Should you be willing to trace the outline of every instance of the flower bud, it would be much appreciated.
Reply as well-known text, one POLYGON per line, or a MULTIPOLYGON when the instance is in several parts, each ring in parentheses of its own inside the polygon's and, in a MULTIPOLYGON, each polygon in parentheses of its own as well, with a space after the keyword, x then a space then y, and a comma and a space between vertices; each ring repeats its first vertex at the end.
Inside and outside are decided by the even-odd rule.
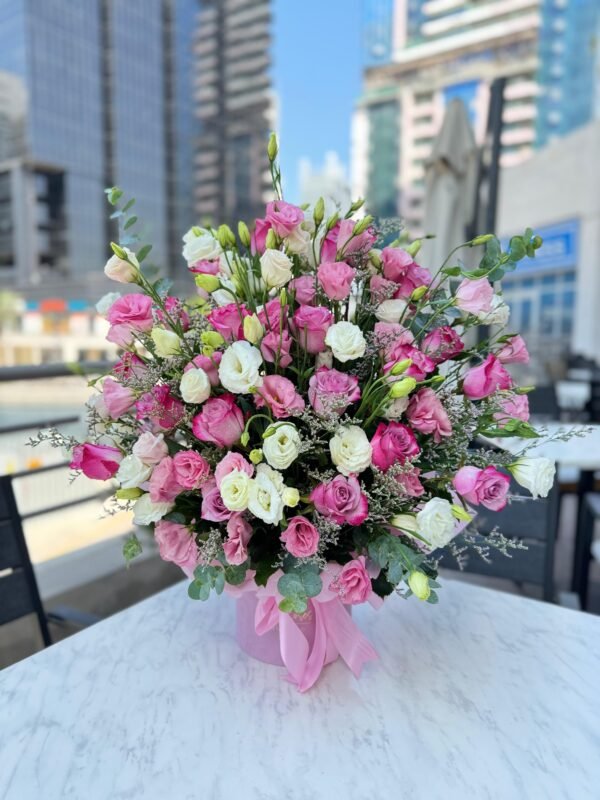
POLYGON ((154 343, 156 353, 160 358, 165 358, 179 354, 181 350, 181 342, 179 337, 175 332, 158 327, 154 327, 151 332, 151 337, 154 343))
POLYGON ((197 287, 202 289, 209 293, 211 293, 217 289, 220 285, 220 281, 218 277, 214 275, 206 274, 199 274, 195 276, 195 283, 197 287))
POLYGON ((201 333, 201 340, 203 344, 210 346, 213 348, 217 348, 223 344, 225 340, 221 334, 216 331, 205 331, 201 333))
POLYGON ((115 495, 117 499, 122 500, 132 500, 136 499, 142 495, 143 493, 141 489, 137 487, 131 488, 121 488, 116 490, 115 495))
POLYGON ((438 385, 442 384, 445 380, 445 377, 442 375, 434 375, 429 382, 432 385, 438 385))
POLYGON ((245 247, 250 247, 251 243, 251 236, 248 228, 245 222, 241 221, 238 224, 238 233, 240 240, 245 247))
POLYGON ((537 235, 536 235, 532 238, 531 242, 533 246, 536 250, 540 248, 543 244, 543 240, 541 236, 537 235))
POLYGON ((392 399, 396 399, 408 396, 415 388, 417 384, 416 380, 411 377, 406 377, 392 384, 389 395, 392 399))
POLYGON ((202 350, 202 355, 203 355, 210 358, 214 354, 215 350, 216 349, 209 345, 203 345, 202 350))
POLYGON ((414 570, 409 574, 408 581, 408 585, 414 595, 420 600, 425 601, 429 598, 431 591, 427 575, 420 571, 414 570))
POLYGON ((261 463, 263 459, 263 453, 261 448, 256 448, 251 450, 249 454, 249 460, 255 465, 261 463))
POLYGON ((240 439, 240 443, 245 447, 249 444, 250 437, 249 433, 245 430, 241 435, 240 439))
POLYGON ((278 144, 276 134, 273 132, 271 132, 268 143, 267 148, 267 152, 270 163, 276 159, 278 152, 278 144))
POLYGON ((300 497, 298 489, 291 487, 286 486, 283 490, 282 497, 283 502, 285 506, 293 508, 297 506, 300 500, 300 497))
POLYGON ((336 211, 334 214, 329 217, 327 221, 326 226, 327 231, 330 231, 336 225, 339 220, 339 215, 336 211))
POLYGON ((244 317, 243 324, 243 332, 245 340, 254 345, 258 344, 264 336, 264 329, 257 315, 253 313, 252 315, 244 317))
POLYGON ((396 514, 390 521, 390 526, 409 533, 416 533, 417 529, 417 523, 416 516, 413 514, 404 513, 406 514, 396 514))
POLYGON ((198 226, 193 226, 191 229, 192 233, 197 237, 201 236, 204 232, 203 229, 198 226))
POLYGON ((375 250, 371 250, 369 253, 369 259, 372 264, 379 269, 381 268, 382 262, 378 252, 375 250))
POLYGON ((359 198, 355 201, 354 201, 350 207, 350 212, 353 213, 357 211, 363 206, 365 202, 365 198, 359 198))
POLYGON ((455 518, 460 521, 469 522, 472 520, 472 515, 467 512, 463 507, 456 504, 452 504, 451 509, 452 513, 455 518))
POLYGON ((272 250, 277 248, 277 237, 273 229, 270 229, 267 234, 265 242, 266 249, 272 250))
POLYGON ((314 207, 313 216, 314 221, 317 228, 318 228, 323 220, 325 208, 324 200, 321 196, 317 201, 314 207))
POLYGON ((135 254, 127 248, 123 248, 111 242, 111 246, 115 254, 107 262, 104 268, 104 273, 110 279, 122 283, 137 283, 140 274, 139 267, 139 263, 135 254))
POLYGON ((417 239, 411 243, 405 248, 407 253, 412 257, 415 258, 421 248, 421 240, 417 239))
POLYGON ((493 234, 486 234, 484 235, 479 235, 473 238, 469 244, 472 246, 477 246, 485 244, 495 238, 493 234))
POLYGON ((369 214, 355 224, 353 231, 353 236, 357 236, 364 232, 372 223, 374 218, 370 215, 369 214))
POLYGON ((416 288, 412 293, 410 297, 410 301, 418 301, 426 294, 428 290, 428 286, 424 285, 416 288))
POLYGON ((412 359, 408 358, 403 360, 396 362, 390 371, 390 375, 397 376, 404 373, 412 364, 412 359))
POLYGON ((236 242, 235 236, 229 226, 225 224, 221 224, 217 231, 217 239, 219 243, 224 250, 230 247, 235 246, 236 242))
POLYGON ((286 290, 283 286, 280 291, 279 296, 280 305, 283 309, 287 303, 287 295, 286 290))

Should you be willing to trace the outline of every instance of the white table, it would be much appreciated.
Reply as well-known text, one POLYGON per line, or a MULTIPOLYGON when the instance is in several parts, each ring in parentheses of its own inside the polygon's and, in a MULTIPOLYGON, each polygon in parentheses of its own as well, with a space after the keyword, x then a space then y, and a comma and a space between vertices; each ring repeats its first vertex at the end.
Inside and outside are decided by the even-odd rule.
POLYGON ((326 669, 316 687, 303 696, 279 677, 283 670, 251 660, 238 649, 233 637, 234 601, 217 597, 206 604, 190 601, 182 583, 0 673, 0 796, 5 800, 260 800, 354 800, 421 797, 468 800, 583 799, 597 797, 600 775, 600 618, 446 579, 439 607, 394 598, 378 612, 361 607, 355 616, 380 653, 381 661, 367 665, 359 682, 339 661, 326 669))

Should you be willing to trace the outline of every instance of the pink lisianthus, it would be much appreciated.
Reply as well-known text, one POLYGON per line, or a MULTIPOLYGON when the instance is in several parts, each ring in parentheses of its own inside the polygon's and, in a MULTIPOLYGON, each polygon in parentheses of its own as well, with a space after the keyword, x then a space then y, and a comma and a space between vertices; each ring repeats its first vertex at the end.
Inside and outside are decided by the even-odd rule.
POLYGON ((356 272, 357 271, 344 262, 324 262, 318 267, 317 274, 319 282, 323 290, 329 299, 337 301, 345 300, 349 295, 356 272))
POLYGON ((406 251, 400 248, 385 247, 382 251, 381 256, 383 276, 397 285, 396 297, 409 298, 416 289, 422 286, 430 286, 432 277, 428 270, 415 263, 411 255, 406 251))
POLYGON ((168 447, 164 440, 163 434, 155 434, 149 431, 145 431, 140 436, 132 448, 132 454, 138 457, 146 466, 156 466, 162 459, 168 455, 168 447))
POLYGON ((280 299, 276 297, 265 304, 258 312, 258 318, 266 332, 280 333, 278 331, 287 329, 287 323, 288 305, 281 306, 280 299))
POLYGON ((371 441, 372 449, 372 462, 379 470, 386 471, 395 463, 403 464, 405 461, 418 455, 420 450, 413 432, 408 426, 398 422, 393 421, 379 424, 371 441))
POLYGON ((266 375, 262 384, 254 396, 254 401, 257 408, 262 408, 266 405, 277 419, 284 418, 303 411, 305 406, 303 398, 297 393, 293 383, 285 377, 277 375, 266 375))
POLYGON ((210 466, 204 457, 193 450, 183 450, 177 452, 173 457, 173 463, 175 478, 182 488, 186 490, 198 489, 210 478, 210 466))
POLYGON ((415 467, 408 472, 404 472, 400 473, 396 476, 396 480, 405 494, 411 497, 420 497, 425 491, 419 477, 421 470, 415 467))
MULTIPOLYGON (((397 291, 398 287, 394 282, 385 278, 377 274, 371 277, 369 284, 369 289, 372 302, 376 304, 380 304, 387 299, 393 298, 397 291)), ((395 323, 386 323, 390 325, 395 323)))
POLYGON ((331 584, 331 588, 337 590, 339 596, 343 603, 353 605, 362 603, 368 600, 372 592, 372 588, 371 579, 366 568, 366 561, 363 555, 346 563, 331 584))
POLYGON ((265 218, 258 218, 255 222, 255 227, 251 237, 251 252, 254 254, 264 254, 266 247, 266 240, 269 230, 271 230, 271 225, 265 218))
POLYGON ((147 369, 145 362, 138 356, 130 352, 125 352, 114 366, 112 370, 115 375, 120 378, 126 380, 134 376, 139 378, 143 377, 147 369))
POLYGON ((232 394, 227 393, 207 400, 202 407, 202 412, 194 417, 192 424, 193 433, 199 440, 209 442, 221 447, 230 447, 238 441, 244 429, 244 418, 242 410, 238 407, 235 398, 232 394))
POLYGON ((507 397, 500 398, 498 404, 502 410, 494 413, 494 418, 500 427, 504 427, 507 422, 512 419, 517 419, 527 423, 530 417, 529 404, 527 395, 519 395, 515 394, 507 397))
POLYGON ((180 299, 169 295, 164 301, 167 314, 160 309, 157 309, 156 314, 158 320, 164 325, 170 325, 172 320, 180 325, 185 332, 189 329, 190 320, 189 316, 180 299))
POLYGON ((189 266, 188 267, 189 271, 196 274, 218 275, 220 271, 220 264, 218 260, 201 260, 189 266))
POLYGON ((280 537, 281 541, 285 544, 287 551, 297 558, 303 558, 311 556, 317 552, 319 543, 319 535, 318 531, 315 527, 306 517, 300 516, 294 516, 289 520, 287 528, 283 532, 280 537))
POLYGON ((133 293, 122 296, 112 304, 107 314, 107 319, 111 326, 107 335, 106 339, 120 346, 125 347, 131 344, 136 334, 150 331, 154 323, 152 312, 152 299, 146 295, 139 293, 133 293))
POLYGON ((252 528, 249 522, 245 520, 241 513, 233 513, 227 524, 228 539, 223 543, 223 548, 227 562, 232 565, 239 565, 244 563, 248 557, 248 553, 247 546, 252 534, 252 528))
POLYGON ((230 342, 243 339, 243 321, 244 317, 249 316, 249 312, 244 304, 231 303, 224 306, 214 308, 206 317, 209 322, 215 330, 222 335, 225 340, 230 342))
POLYGON ((343 413, 349 405, 360 399, 361 393, 357 377, 337 370, 322 366, 312 375, 309 382, 308 397, 313 408, 317 414, 325 414, 335 412, 339 414, 343 413))
POLYGON ((434 361, 428 356, 416 347, 412 345, 403 343, 403 336, 400 340, 389 348, 386 354, 386 362, 384 366, 384 372, 388 373, 393 368, 395 364, 406 359, 411 359, 412 363, 408 368, 404 374, 408 376, 413 377, 418 381, 424 380, 428 374, 434 371, 436 366, 434 361))
POLYGON ((457 288, 455 295, 455 305, 462 311, 476 315, 486 314, 490 312, 492 308, 492 301, 494 294, 493 288, 487 278, 483 277, 475 280, 464 279, 457 288))
POLYGON ((500 472, 493 466, 489 466, 484 469, 480 469, 470 466, 465 466, 458 471, 452 482, 456 490, 467 502, 477 505, 482 505, 493 511, 500 511, 506 506, 510 480, 509 476, 500 472))
POLYGON ((121 451, 117 448, 105 445, 98 445, 90 443, 84 443, 76 446, 73 451, 70 466, 72 469, 81 470, 88 478, 100 480, 106 480, 114 476, 118 470, 121 461, 123 457, 121 451))
POLYGON ((159 384, 136 401, 136 419, 149 419, 154 426, 167 430, 177 426, 184 414, 184 406, 177 398, 173 396, 168 386, 159 384))
POLYGON ((266 334, 261 341, 260 346, 261 353, 265 361, 269 363, 273 363, 278 362, 279 366, 283 368, 289 366, 292 362, 290 351, 293 340, 287 330, 283 329, 280 335, 278 331, 271 331, 266 334))
POLYGON ((497 359, 503 364, 518 363, 529 363, 529 354, 525 343, 523 339, 520 335, 515 335, 508 340, 504 345, 496 354, 497 359))
POLYGON ((149 485, 150 499, 155 503, 165 502, 170 503, 182 492, 183 488, 178 481, 173 459, 168 455, 155 467, 150 478, 149 485))
POLYGON ((188 578, 192 578, 198 562, 198 550, 192 533, 183 525, 162 519, 155 526, 154 533, 161 558, 165 561, 172 562, 181 568, 188 578))
POLYGON ((215 351, 211 356, 199 355, 195 357, 192 361, 184 367, 184 372, 197 368, 203 369, 207 375, 212 386, 218 386, 220 381, 219 382, 218 368, 223 354, 219 351, 215 351))
POLYGON ((380 349, 386 361, 389 361, 389 354, 393 351, 394 347, 402 345, 410 345, 414 343, 414 335, 409 330, 399 323, 392 323, 379 321, 375 323, 374 329, 375 343, 380 349))
POLYGON ((200 513, 202 519, 215 522, 221 522, 229 520, 232 516, 232 512, 226 508, 218 488, 215 480, 212 479, 204 483, 201 489, 202 495, 202 500, 200 513))
POLYGON ((499 389, 508 389, 512 387, 512 380, 509 374, 495 356, 490 354, 481 365, 471 368, 467 373, 463 382, 463 392, 470 400, 478 400, 487 397, 499 389))
POLYGON ((215 468, 215 479, 217 487, 220 489, 223 478, 234 470, 246 473, 250 478, 254 473, 254 467, 246 460, 242 454, 235 452, 228 452, 215 468))
POLYGON ((407 417, 412 427, 422 433, 433 434, 434 442, 439 443, 445 437, 451 436, 452 432, 451 424, 447 414, 435 391, 430 388, 422 388, 411 398, 407 411, 407 417))
POLYGON ((102 385, 102 390, 104 403, 109 414, 113 419, 118 419, 135 405, 135 398, 132 390, 126 387, 109 377, 105 379, 102 385))
POLYGON ((355 236, 354 232, 357 222, 351 219, 342 219, 339 224, 339 229, 337 235, 337 252, 344 256, 348 256, 356 254, 363 254, 369 251, 375 242, 377 237, 373 229, 369 227, 361 233, 355 236))
POLYGON ((325 339, 326 334, 333 321, 331 310, 321 306, 316 307, 301 305, 295 312, 292 323, 294 336, 301 347, 311 354, 315 354, 326 350, 325 339))
POLYGON ((315 280, 313 275, 302 275, 291 280, 288 284, 287 288, 289 292, 294 292, 296 303, 304 305, 311 305, 314 301, 316 293, 315 280))
POLYGON ((267 204, 265 220, 280 238, 285 238, 295 231, 300 224, 304 221, 304 212, 299 207, 281 200, 276 200, 267 204))
POLYGON ((464 342, 452 327, 446 325, 432 330, 424 338, 422 344, 422 350, 428 356, 437 364, 439 364, 451 359, 465 348, 464 342))
POLYGON ((328 231, 322 242, 320 256, 321 260, 327 262, 335 261, 338 248, 337 244, 341 223, 338 221, 330 231, 328 231))
POLYGON ((311 493, 310 498, 318 512, 323 516, 332 520, 338 524, 345 524, 356 526, 362 524, 368 515, 368 502, 366 496, 361 490, 360 483, 356 477, 346 477, 338 475, 330 481, 317 485, 311 493))

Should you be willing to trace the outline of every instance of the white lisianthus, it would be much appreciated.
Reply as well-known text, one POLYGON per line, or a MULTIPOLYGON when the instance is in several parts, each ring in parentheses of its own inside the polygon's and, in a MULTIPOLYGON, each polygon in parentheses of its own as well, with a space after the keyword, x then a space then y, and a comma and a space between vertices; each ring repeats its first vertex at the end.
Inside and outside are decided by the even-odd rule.
POLYGON ((256 313, 248 316, 244 317, 243 324, 243 328, 244 338, 249 342, 254 345, 258 344, 264 336, 264 329, 256 313))
POLYGON ((547 497, 554 483, 556 468, 554 462, 547 458, 543 457, 523 457, 508 468, 517 482, 517 483, 528 490, 534 498, 543 497, 547 497))
POLYGON ((230 345, 223 354, 219 367, 219 376, 221 383, 227 390, 236 394, 248 393, 252 390, 261 385, 262 381, 259 372, 262 362, 262 357, 259 350, 246 341, 237 341, 230 345))
POLYGON ((366 341, 359 327, 352 323, 346 321, 342 321, 332 325, 327 331, 325 338, 325 342, 331 349, 335 358, 342 362, 345 362, 359 358, 364 355, 366 348, 366 341))
POLYGON ((277 470, 264 463, 262 463, 257 466, 256 473, 266 475, 276 487, 280 495, 283 495, 285 488, 283 475, 277 470))
POLYGON ((411 534, 417 532, 417 520, 415 514, 404 513, 393 516, 390 521, 390 525, 398 529, 411 534))
POLYGON ((456 520, 452 511, 452 506, 446 499, 435 497, 426 503, 416 516, 417 528, 417 533, 431 545, 432 549, 437 549, 445 546, 454 538, 456 527, 456 520))
POLYGON ((121 294, 117 292, 112 292, 104 295, 98 302, 95 307, 98 314, 105 317, 111 307, 121 296, 121 294))
POLYGON ((274 433, 264 438, 263 447, 263 453, 268 463, 273 467, 279 470, 288 468, 299 455, 300 436, 295 426, 290 423, 284 423, 276 426, 274 433))
POLYGON ((406 300, 399 298, 395 299, 388 299, 379 304, 375 312, 377 319, 383 322, 392 323, 398 323, 402 317, 406 309, 408 304, 406 300))
POLYGON ((211 385, 209 377, 202 368, 195 368, 189 370, 183 374, 179 386, 182 398, 187 403, 192 403, 196 404, 204 402, 211 395, 211 385))
POLYGON ((283 502, 286 507, 290 507, 292 508, 297 506, 300 500, 300 494, 297 488, 285 486, 282 495, 283 502))
POLYGON ((236 294, 236 290, 233 281, 229 279, 221 278, 221 288, 211 293, 211 297, 218 306, 223 306, 231 304, 233 302, 233 298, 236 294))
POLYGON ((311 235, 308 230, 304 230, 303 223, 294 229, 289 235, 284 238, 285 245, 288 252, 302 256, 307 256, 310 248, 311 235))
POLYGON ((194 229, 190 229, 183 237, 184 245, 182 254, 188 265, 192 265, 204 260, 212 261, 218 259, 222 253, 222 249, 219 243, 211 233, 203 229, 198 229, 201 235, 196 235, 194 229))
POLYGON ((174 503, 162 502, 153 503, 148 493, 141 496, 136 502, 134 506, 134 511, 133 522, 138 525, 149 525, 158 521, 172 510, 174 503))
POLYGON ((110 279, 122 283, 135 283, 139 275, 139 263, 135 254, 129 249, 124 246, 123 251, 126 253, 127 259, 122 259, 115 254, 107 262, 104 268, 104 273, 110 279))
POLYGON ((261 275, 268 289, 281 287, 288 283, 292 276, 292 261, 284 252, 274 249, 266 249, 264 253, 260 258, 261 270, 261 275))
POLYGON ((330 442, 330 449, 332 460, 339 472, 347 476, 360 473, 371 465, 372 447, 366 434, 360 427, 353 425, 340 426, 330 442))
POLYGON ((132 448, 132 453, 140 458, 142 462, 150 466, 156 466, 162 459, 168 455, 168 448, 162 433, 158 434, 154 434, 149 431, 145 431, 140 436, 132 448))
POLYGON ((510 315, 510 308, 502 299, 499 295, 495 294, 492 299, 491 310, 488 312, 483 312, 477 316, 478 320, 486 324, 495 324, 505 326, 508 322, 510 315))
POLYGON ((115 477, 119 482, 122 488, 137 488, 149 479, 152 472, 152 467, 145 464, 138 456, 131 454, 122 459, 115 477))
POLYGON ((229 257, 224 253, 222 253, 219 258, 219 271, 222 277, 229 279, 231 279, 233 274, 229 259, 229 257))
POLYGON ((268 524, 275 525, 280 522, 283 516, 284 506, 283 500, 277 487, 265 471, 257 471, 256 477, 250 480, 248 510, 256 517, 268 524))
POLYGON ((387 420, 397 420, 404 414, 409 404, 410 400, 408 396, 394 399, 383 411, 382 414, 387 420))
POLYGON ((106 406, 102 393, 94 393, 88 400, 86 404, 87 407, 95 411, 101 419, 106 420, 110 418, 110 415, 106 406))
POLYGON ((227 509, 238 512, 247 509, 249 500, 251 479, 246 472, 234 469, 222 478, 219 489, 223 502, 227 509))
POLYGON ((151 337, 154 343, 156 353, 159 357, 164 358, 179 354, 181 350, 181 342, 179 337, 175 332, 158 327, 154 327, 151 332, 151 337))

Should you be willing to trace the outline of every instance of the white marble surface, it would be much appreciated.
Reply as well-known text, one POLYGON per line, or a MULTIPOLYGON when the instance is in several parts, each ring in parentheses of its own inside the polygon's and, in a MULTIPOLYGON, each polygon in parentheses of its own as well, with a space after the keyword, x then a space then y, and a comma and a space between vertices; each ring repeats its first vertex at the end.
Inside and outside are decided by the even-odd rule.
MULTIPOLYGON (((559 430, 568 431, 574 428, 589 428, 590 432, 582 437, 576 436, 566 441, 544 441, 527 451, 527 456, 543 456, 549 458, 563 466, 575 467, 582 470, 600 470, 600 424, 592 424, 588 423, 578 424, 563 422, 541 422, 537 425, 534 420, 533 425, 542 432, 542 437, 556 434, 559 430)), ((523 449, 524 444, 530 441, 517 438, 499 438, 492 441, 499 446, 514 453, 520 453, 523 449)))
POLYGON ((281 669, 247 659, 233 641, 234 601, 217 597, 206 604, 189 600, 183 583, 0 673, 0 797, 4 800, 118 800, 122 799, 215 800, 367 800, 430 798, 448 800, 597 798, 600 791, 600 618, 446 579, 438 607, 393 597, 379 612, 360 607, 355 617, 378 649, 382 660, 367 665, 359 682, 339 661, 326 669, 316 687, 303 696, 279 677, 281 669))

